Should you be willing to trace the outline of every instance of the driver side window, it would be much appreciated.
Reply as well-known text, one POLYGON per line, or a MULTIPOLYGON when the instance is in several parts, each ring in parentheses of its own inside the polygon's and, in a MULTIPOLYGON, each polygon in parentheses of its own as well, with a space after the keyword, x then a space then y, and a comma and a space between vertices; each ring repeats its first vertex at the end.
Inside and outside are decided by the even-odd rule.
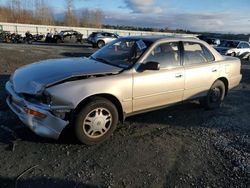
POLYGON ((163 68, 170 68, 180 66, 180 57, 179 42, 170 42, 166 43, 163 43, 158 45, 153 49, 148 57, 147 56, 146 62, 147 62, 151 61, 160 63, 160 67, 163 68))

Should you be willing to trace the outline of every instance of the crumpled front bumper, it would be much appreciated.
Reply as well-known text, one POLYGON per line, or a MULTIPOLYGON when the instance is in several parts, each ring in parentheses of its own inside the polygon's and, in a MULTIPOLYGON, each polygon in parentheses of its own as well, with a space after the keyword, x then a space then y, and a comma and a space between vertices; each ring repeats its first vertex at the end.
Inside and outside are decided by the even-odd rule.
POLYGON ((44 137, 52 138, 54 139, 58 139, 62 131, 66 126, 69 122, 61 119, 57 117, 50 112, 50 107, 49 105, 39 104, 35 104, 28 101, 16 94, 11 83, 7 82, 5 87, 8 94, 6 101, 8 105, 14 113, 18 116, 21 121, 25 124, 34 132, 38 135, 44 137), (41 113, 46 115, 46 118, 43 118, 39 117, 29 114, 24 110, 26 109, 30 109, 41 113))

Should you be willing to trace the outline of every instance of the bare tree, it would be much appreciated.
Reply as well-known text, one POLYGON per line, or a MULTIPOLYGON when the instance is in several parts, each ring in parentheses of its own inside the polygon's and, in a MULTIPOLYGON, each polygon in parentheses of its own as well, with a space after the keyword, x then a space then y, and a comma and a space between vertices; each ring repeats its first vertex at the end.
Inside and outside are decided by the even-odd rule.
POLYGON ((90 21, 91 17, 90 19, 91 13, 89 10, 90 9, 82 9, 80 15, 80 26, 87 27, 91 26, 90 25, 90 21))
POLYGON ((20 21, 21 5, 21 4, 20 0, 11 0, 9 1, 9 5, 11 12, 10 21, 12 22, 19 23, 20 21))
MULTIPOLYGON (((56 22, 53 15, 53 11, 49 4, 49 0, 9 0, 8 6, 0 6, 0 21, 7 22, 19 23, 38 24, 51 25, 57 23, 63 23, 61 22, 56 22)), ((65 0, 67 8, 65 12, 63 24, 69 26, 75 26, 92 27, 101 28, 103 19, 103 12, 98 9, 94 10, 84 9, 81 10, 77 16, 74 7, 74 0, 65 0)))
POLYGON ((44 0, 35 0, 35 21, 37 24, 52 25, 54 22, 53 13, 52 9, 48 6, 47 5, 48 3, 44 0))
POLYGON ((79 25, 86 27, 91 27, 100 28, 102 27, 103 13, 102 11, 98 9, 96 10, 83 9, 81 12, 81 17, 80 22, 81 24, 79 25))
POLYGON ((98 10, 93 11, 92 15, 93 17, 92 21, 93 19, 93 27, 100 28, 102 27, 102 22, 104 14, 103 13, 100 9, 96 9, 98 10))
POLYGON ((74 9, 73 3, 75 2, 72 0, 66 0, 66 4, 67 8, 64 19, 64 24, 68 26, 78 26, 78 21, 73 9, 74 9))
POLYGON ((5 7, 0 7, 0 21, 3 22, 10 22, 11 14, 11 12, 9 8, 5 7))

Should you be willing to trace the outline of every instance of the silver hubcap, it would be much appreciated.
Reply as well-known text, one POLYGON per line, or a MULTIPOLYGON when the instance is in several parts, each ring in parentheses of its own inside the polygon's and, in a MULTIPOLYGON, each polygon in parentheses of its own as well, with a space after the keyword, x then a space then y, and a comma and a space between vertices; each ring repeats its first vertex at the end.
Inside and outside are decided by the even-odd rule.
POLYGON ((86 135, 91 138, 97 138, 102 136, 107 133, 107 132, 110 128, 112 123, 112 117, 110 111, 105 108, 97 108, 93 110, 86 116, 86 117, 83 122, 83 130, 86 135))

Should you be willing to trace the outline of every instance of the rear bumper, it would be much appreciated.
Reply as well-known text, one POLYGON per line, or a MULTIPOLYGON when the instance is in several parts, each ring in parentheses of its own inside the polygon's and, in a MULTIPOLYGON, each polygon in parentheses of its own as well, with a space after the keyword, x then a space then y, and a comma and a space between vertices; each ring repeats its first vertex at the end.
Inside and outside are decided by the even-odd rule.
POLYGON ((17 115, 22 122, 26 125, 34 132, 38 135, 44 137, 56 139, 58 139, 62 131, 66 126, 69 122, 61 119, 53 115, 50 111, 50 107, 49 105, 37 104, 32 103, 17 95, 12 88, 11 82, 7 82, 5 87, 8 94, 6 101, 11 110, 17 115), (43 118, 39 117, 29 114, 24 110, 28 108, 46 115, 46 118, 43 118))

